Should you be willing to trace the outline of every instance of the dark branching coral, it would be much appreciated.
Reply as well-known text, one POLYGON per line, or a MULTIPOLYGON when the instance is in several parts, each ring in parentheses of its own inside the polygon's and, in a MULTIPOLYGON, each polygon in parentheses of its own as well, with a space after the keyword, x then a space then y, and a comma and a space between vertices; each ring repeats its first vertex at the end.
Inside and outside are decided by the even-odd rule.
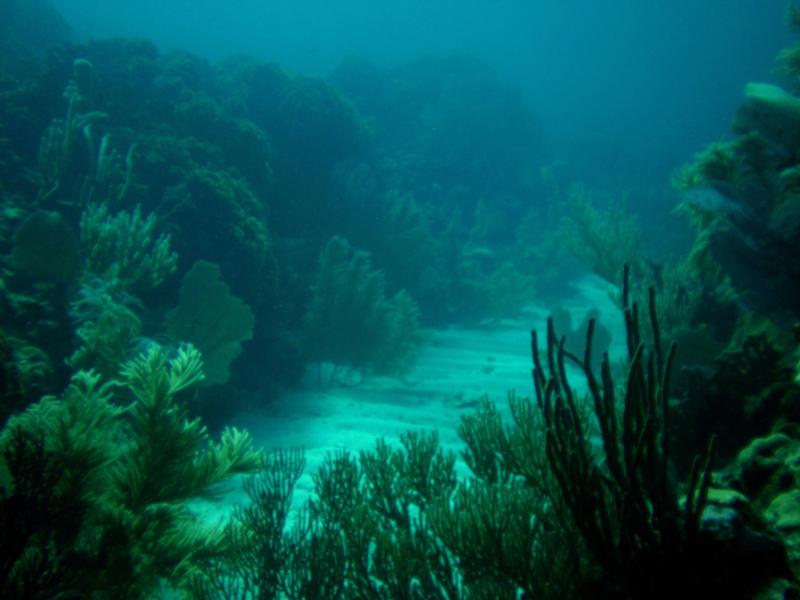
POLYGON ((612 337, 610 331, 599 322, 600 313, 596 308, 588 310, 578 327, 572 328, 572 313, 567 309, 558 305, 551 313, 554 323, 554 328, 565 337, 565 347, 568 352, 579 354, 584 348, 589 321, 593 319, 595 323, 595 328, 593 338, 595 349, 593 353, 594 357, 593 367, 598 368, 602 365, 600 360, 610 347, 612 337))
POLYGON ((604 356, 599 381, 592 368, 592 342, 594 322, 589 323, 584 357, 579 359, 565 350, 564 341, 556 338, 552 320, 548 320, 546 368, 541 362, 536 331, 532 335, 535 392, 547 427, 546 457, 563 496, 565 505, 593 557, 602 568, 609 588, 633 597, 672 598, 680 591, 700 586, 703 575, 697 535, 711 480, 711 457, 713 441, 704 459, 697 458, 693 466, 683 506, 679 503, 676 484, 669 477, 670 440, 668 430, 669 381, 675 350, 674 343, 665 357, 662 352, 653 292, 651 288, 648 313, 654 345, 648 350, 642 341, 637 303, 630 304, 629 271, 626 267, 623 294, 629 363, 625 386, 621 421, 616 404, 616 392, 608 356, 604 356), (597 423, 602 439, 602 452, 600 456, 592 449, 586 422, 581 418, 573 389, 567 377, 566 360, 574 361, 586 376, 597 423))

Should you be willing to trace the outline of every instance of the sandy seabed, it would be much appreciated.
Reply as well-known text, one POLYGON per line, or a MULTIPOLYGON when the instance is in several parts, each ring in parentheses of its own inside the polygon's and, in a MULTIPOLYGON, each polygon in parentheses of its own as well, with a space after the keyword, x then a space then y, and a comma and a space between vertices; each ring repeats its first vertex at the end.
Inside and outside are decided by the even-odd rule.
MULTIPOLYGON (((495 402, 507 421, 507 394, 513 389, 519 396, 532 396, 530 333, 531 328, 545 330, 548 308, 531 305, 518 318, 483 324, 475 327, 455 327, 429 331, 414 368, 401 379, 373 377, 348 386, 318 386, 316 372, 310 373, 306 385, 283 396, 279 403, 261 411, 239 414, 232 425, 250 430, 256 444, 268 450, 303 448, 307 466, 296 487, 293 502, 295 507, 302 505, 313 491, 312 476, 327 455, 343 448, 356 455, 361 451, 375 449, 376 438, 383 437, 390 445, 399 446, 400 434, 410 430, 437 430, 442 448, 459 456, 464 446, 456 434, 462 415, 474 410, 483 395, 495 402)), ((609 297, 607 283, 595 277, 587 277, 574 286, 575 294, 560 305, 572 312, 573 323, 579 323, 588 309, 599 308, 603 325, 612 332, 611 356, 613 361, 624 357, 625 340, 622 316, 609 297)), ((245 504, 247 499, 236 480, 222 499, 215 502, 195 501, 192 507, 210 521, 224 518, 235 504, 245 504)), ((460 475, 469 474, 460 458, 456 466, 460 475)), ((574 384, 579 389, 584 383, 577 373, 574 384)))

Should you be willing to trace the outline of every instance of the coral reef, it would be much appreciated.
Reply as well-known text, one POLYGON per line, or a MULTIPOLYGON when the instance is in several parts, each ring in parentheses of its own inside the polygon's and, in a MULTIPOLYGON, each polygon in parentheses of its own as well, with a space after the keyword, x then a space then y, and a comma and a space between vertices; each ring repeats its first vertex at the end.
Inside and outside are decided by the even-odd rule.
POLYGON ((336 598, 345 597, 401 597, 458 598, 458 588, 454 562, 438 544, 434 533, 426 527, 426 513, 434 502, 447 497, 455 485, 454 456, 441 451, 435 434, 410 432, 402 436, 402 450, 390 448, 384 440, 378 440, 374 451, 362 453, 357 459, 344 450, 328 456, 313 478, 318 496, 297 516, 290 531, 284 531, 293 488, 304 463, 300 452, 281 452, 268 459, 259 475, 246 486, 254 504, 237 512, 225 532, 230 539, 231 557, 209 563, 206 573, 195 579, 195 593, 198 598, 216 598, 221 593, 231 598, 278 597, 336 598))
POLYGON ((70 312, 76 327, 75 333, 81 344, 66 361, 73 369, 93 369, 105 377, 116 377, 120 366, 137 353, 136 342, 142 331, 141 318, 119 298, 113 282, 105 282, 95 279, 82 285, 78 297, 71 303, 70 312))
MULTIPOLYGON (((467 57, 430 58, 387 70, 348 59, 328 82, 240 56, 215 65, 183 52, 161 53, 148 41, 112 40, 60 45, 42 62, 25 47, 17 19, 0 44, 0 251, 0 420, 0 596, 11 598, 141 598, 180 594, 200 598, 660 598, 691 594, 734 597, 796 596, 800 565, 798 503, 798 336, 800 216, 800 101, 791 87, 749 84, 730 139, 712 145, 674 178, 697 235, 689 256, 658 265, 649 259, 644 227, 618 192, 562 186, 559 160, 543 168, 539 125, 518 93, 484 65, 467 57), (420 320, 437 325, 519 314, 532 295, 561 292, 571 281, 561 266, 565 248, 611 285, 627 263, 619 302, 625 317, 628 355, 619 377, 594 312, 577 327, 553 314, 542 350, 533 336, 535 401, 509 393, 508 420, 486 397, 460 423, 463 466, 433 432, 406 432, 396 447, 381 438, 369 452, 332 451, 312 476, 314 492, 301 507, 293 494, 306 464, 301 450, 259 452, 246 432, 224 426, 224 411, 240 410, 243 401, 262 410, 282 386, 297 383, 310 364, 331 383, 354 384, 371 375, 401 376, 412 366, 424 337, 420 320), (194 513, 191 500, 219 498, 229 480, 246 474, 247 503, 214 526, 194 513), (643 284, 639 293, 629 287, 630 275, 643 284)), ((781 55, 796 89, 800 51, 795 46, 781 55)), ((0 17, 23 6, 0 2, 0 17)))
POLYGON ((793 182, 797 146, 783 145, 798 142, 790 137, 778 139, 773 136, 774 122, 783 123, 785 98, 770 88, 765 100, 763 88, 750 89, 751 93, 760 95, 747 101, 738 117, 736 125, 737 136, 732 141, 715 145, 698 155, 694 163, 678 174, 678 185, 684 192, 682 210, 689 215, 699 234, 692 255, 702 258, 704 264, 720 270, 740 301, 747 303, 760 312, 782 323, 792 319, 800 294, 795 284, 800 276, 793 261, 783 260, 800 246, 797 190, 793 182))

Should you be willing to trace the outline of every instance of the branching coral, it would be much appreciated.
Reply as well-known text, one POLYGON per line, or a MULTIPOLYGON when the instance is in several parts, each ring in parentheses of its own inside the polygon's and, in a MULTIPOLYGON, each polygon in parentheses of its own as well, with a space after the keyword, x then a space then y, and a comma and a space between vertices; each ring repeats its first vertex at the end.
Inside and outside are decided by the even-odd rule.
MULTIPOLYGON (((420 341, 418 309, 413 299, 402 290, 392 300, 386 297, 383 273, 372 269, 370 256, 366 252, 353 251, 344 238, 334 237, 326 245, 320 257, 319 266, 304 324, 305 351, 308 359, 319 363, 327 361, 350 370, 371 370, 379 373, 398 374, 410 367, 420 341)), ((331 381, 337 376, 334 369, 331 381)))
POLYGON ((96 279, 92 281, 85 281, 79 292, 78 296, 71 304, 70 309, 71 315, 77 327, 75 333, 80 342, 79 346, 66 361, 74 369, 93 369, 107 377, 116 377, 121 364, 131 358, 135 351, 135 341, 141 333, 141 320, 131 308, 113 295, 113 283, 96 279))
POLYGON ((132 291, 145 291, 155 288, 177 269, 177 254, 171 251, 169 235, 156 236, 155 230, 157 221, 153 213, 143 217, 139 206, 130 212, 124 210, 111 217, 106 205, 93 204, 87 207, 81 216, 81 240, 84 248, 86 272, 114 282, 124 289, 132 291))
POLYGON ((566 243, 570 249, 587 268, 607 281, 614 283, 624 264, 630 264, 636 276, 640 279, 649 272, 642 251, 641 229, 635 217, 618 208, 610 210, 600 210, 593 205, 590 196, 582 186, 572 186, 569 195, 570 215, 565 229, 566 243))
MULTIPOLYGON (((535 334, 533 344, 536 402, 509 394, 513 426, 503 426, 498 409, 485 399, 474 414, 465 416, 458 433, 466 445, 463 456, 474 477, 457 482, 454 456, 440 449, 437 434, 409 433, 402 435, 397 450, 380 438, 373 450, 354 457, 345 450, 328 455, 314 477, 315 497, 291 519, 292 489, 305 464, 300 453, 277 453, 263 465, 261 474, 247 486, 253 504, 238 511, 226 534, 231 552, 204 563, 194 582, 196 595, 204 599, 222 593, 227 597, 424 598, 439 599, 537 597, 554 599, 576 597, 587 590, 599 597, 673 597, 675 590, 712 581, 702 570, 700 547, 700 523, 711 481, 710 453, 695 461, 683 501, 669 473, 670 439, 667 427, 670 372, 675 348, 663 355, 653 290, 649 294, 648 315, 651 326, 652 350, 642 341, 637 304, 631 302, 627 268, 623 293, 629 360, 622 408, 617 406, 608 355, 603 356, 600 381, 594 374, 591 357, 595 322, 589 321, 583 360, 568 352, 549 323, 546 368, 541 361, 535 334), (576 362, 588 380, 589 394, 581 403, 567 376, 566 360, 576 362), (599 447, 590 439, 593 428, 600 438, 599 447)), ((346 246, 331 248, 346 255, 346 246)))
POLYGON ((259 475, 245 486, 253 504, 237 511, 226 532, 231 554, 207 563, 193 585, 197 598, 218 598, 220 593, 231 599, 270 598, 459 598, 457 574, 452 560, 427 525, 427 511, 434 503, 449 496, 455 484, 454 457, 441 451, 436 434, 408 433, 401 436, 402 449, 393 449, 383 440, 378 440, 374 451, 361 453, 358 459, 345 450, 328 455, 313 477, 316 496, 290 519, 289 512, 293 488, 305 464, 300 451, 278 452, 266 460, 259 475))
POLYGON ((69 105, 65 118, 54 120, 44 134, 40 143, 39 156, 40 188, 37 200, 38 205, 48 205, 56 199, 65 204, 77 204, 81 206, 95 202, 120 202, 126 195, 132 180, 133 154, 136 146, 130 146, 124 160, 110 142, 110 136, 106 134, 101 138, 98 146, 94 125, 107 119, 108 115, 102 112, 89 110, 95 86, 95 72, 92 63, 84 59, 76 59, 73 64, 73 76, 64 93, 69 105), (90 160, 84 164, 87 154, 90 160))
POLYGON ((649 352, 642 341, 637 303, 631 304, 628 281, 629 271, 626 266, 623 293, 629 360, 621 422, 616 403, 616 391, 607 354, 603 360, 599 381, 591 366, 593 322, 589 325, 585 352, 582 359, 568 353, 556 336, 551 319, 547 323, 547 368, 541 363, 536 332, 532 333, 533 373, 537 400, 547 427, 546 457, 564 499, 564 504, 594 558, 603 569, 610 585, 636 597, 674 597, 675 592, 695 583, 701 577, 697 561, 699 519, 704 509, 711 478, 710 464, 713 442, 704 459, 694 462, 683 508, 679 503, 676 487, 669 475, 670 438, 668 428, 669 381, 676 347, 672 345, 667 355, 663 355, 655 305, 654 290, 650 290, 648 312, 653 342, 649 352), (568 359, 576 362, 586 376, 603 447, 601 457, 592 449, 585 421, 580 416, 575 393, 567 376, 566 363, 568 359))
POLYGON ((537 598, 564 598, 570 588, 566 585, 553 586, 561 576, 571 571, 563 562, 566 554, 557 547, 564 542, 564 537, 554 527, 548 516, 548 499, 520 482, 490 484, 481 480, 474 480, 459 486, 447 507, 443 502, 430 512, 431 527, 457 559, 458 566, 463 575, 463 587, 469 591, 469 597, 514 598, 518 589, 537 598))
POLYGON ((80 371, 61 399, 47 397, 12 419, 0 437, 0 518, 4 524, 14 519, 27 528, 12 546, 2 546, 7 553, 1 586, 8 597, 54 597, 63 592, 131 598, 150 597, 165 579, 176 587, 187 583, 196 563, 223 552, 221 531, 203 526, 185 507, 187 498, 216 494, 219 484, 235 474, 253 472, 261 462, 261 453, 253 449, 249 435, 236 429, 225 430, 219 442, 213 442, 200 421, 188 419, 185 404, 175 396, 202 379, 202 363, 198 351, 184 346, 173 355, 155 346, 122 367, 122 381, 103 382, 94 372, 80 371), (124 410, 121 405, 132 397, 133 401, 124 410))
POLYGON ((213 494, 215 484, 236 473, 252 471, 258 466, 259 455, 252 448, 248 435, 236 429, 225 430, 220 444, 210 444, 207 432, 199 419, 188 420, 186 408, 174 400, 175 394, 203 380, 201 355, 190 346, 180 348, 173 359, 162 348, 154 347, 138 358, 128 362, 122 369, 122 379, 137 399, 130 411, 135 450, 128 453, 120 463, 117 475, 119 498, 124 506, 134 509, 157 502, 171 502, 185 498, 213 494))
POLYGON ((327 596, 287 593, 301 586, 297 585, 298 577, 288 578, 293 563, 307 568, 316 563, 299 560, 306 530, 299 526, 300 535, 296 538, 285 533, 291 507, 294 487, 303 471, 305 464, 303 452, 297 450, 273 452, 265 457, 258 474, 246 480, 244 487, 251 504, 238 508, 225 530, 226 553, 204 562, 201 569, 192 576, 191 588, 195 598, 210 600, 221 597, 232 599, 279 598, 281 593, 286 593, 288 597, 338 597, 335 593, 327 596))
MULTIPOLYGON (((459 436, 466 445, 462 455, 474 477, 460 484, 452 500, 438 502, 430 512, 431 527, 456 558, 468 593, 481 597, 512 597, 518 590, 530 596, 553 599, 574 597, 579 584, 586 578, 586 550, 575 525, 569 517, 563 497, 547 462, 545 436, 546 428, 541 411, 531 400, 510 392, 508 398, 513 425, 503 425, 500 413, 493 403, 484 397, 475 413, 462 416, 459 436)), ((580 419, 589 419, 586 410, 578 406, 580 419)))
POLYGON ((59 592, 75 588, 94 568, 91 556, 94 551, 86 536, 86 525, 100 508, 109 480, 109 467, 115 455, 114 448, 121 410, 109 404, 113 386, 103 383, 92 373, 82 372, 77 374, 61 399, 45 398, 11 420, 0 436, 0 519, 3 524, 1 590, 6 598, 56 597, 59 592), (74 569, 75 560, 82 561, 86 570, 74 569))

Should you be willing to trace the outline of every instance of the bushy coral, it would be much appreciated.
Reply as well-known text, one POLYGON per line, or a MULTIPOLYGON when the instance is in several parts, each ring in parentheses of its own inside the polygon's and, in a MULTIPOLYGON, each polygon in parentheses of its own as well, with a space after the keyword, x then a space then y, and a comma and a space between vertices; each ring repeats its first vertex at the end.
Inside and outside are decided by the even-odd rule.
POLYGON ((215 443, 198 419, 188 419, 186 405, 177 395, 202 379, 202 359, 192 347, 181 347, 173 356, 162 348, 154 347, 122 367, 120 380, 104 381, 92 371, 79 371, 61 398, 47 397, 12 419, 0 436, 0 517, 9 536, 3 543, 4 560, 0 587, 7 597, 54 597, 64 593, 133 598, 150 597, 167 580, 175 587, 187 582, 196 562, 222 551, 221 532, 201 525, 186 507, 186 499, 215 494, 218 484, 236 474, 253 472, 262 460, 246 432, 228 428, 215 443))
POLYGON ((540 150, 540 129, 536 118, 525 105, 519 91, 501 81, 490 67, 471 57, 457 55, 446 57, 427 57, 389 69, 381 69, 358 59, 346 59, 334 73, 334 80, 344 92, 352 97, 358 108, 377 132, 380 150, 389 158, 386 163, 393 185, 422 197, 435 191, 430 188, 439 187, 446 191, 458 187, 468 190, 471 201, 509 191, 517 192, 526 166, 540 150))
MULTIPOLYGON (((694 162, 681 170, 676 178, 677 185, 683 192, 682 212, 688 215, 697 231, 697 242, 692 254, 704 260, 703 276, 710 275, 719 281, 723 277, 737 300, 781 323, 789 323, 796 319, 799 294, 796 283, 800 278, 795 261, 786 260, 800 245, 800 197, 797 185, 797 153, 800 143, 800 100, 792 94, 771 84, 751 83, 745 88, 745 97, 733 123, 734 138, 726 142, 714 144, 696 156, 694 162)), ((793 47, 783 53, 789 75, 795 76, 792 64, 798 48, 793 47)), ((793 23, 797 23, 797 7, 788 10, 793 23)))
POLYGON ((71 303, 70 312, 76 327, 75 333, 81 344, 66 361, 73 369, 94 370, 106 377, 117 377, 119 366, 131 358, 136 351, 136 342, 141 333, 142 325, 138 315, 114 293, 114 282, 105 282, 99 279, 85 281, 78 293, 78 297, 71 303))
POLYGON ((620 206, 605 210, 599 209, 592 204, 591 195, 581 186, 577 185, 572 187, 569 194, 570 217, 566 224, 565 237, 570 250, 592 271, 610 283, 615 283, 624 264, 629 264, 638 278, 642 278, 648 271, 643 255, 641 228, 637 220, 620 206))
POLYGON ((399 374, 410 367, 420 341, 419 313, 415 301, 403 291, 391 298, 386 297, 384 275, 372 267, 369 255, 365 252, 352 250, 345 238, 333 237, 320 254, 319 267, 312 290, 312 296, 304 321, 304 347, 307 359, 316 363, 329 362, 336 366, 331 375, 331 381, 335 380, 337 368, 342 367, 349 371, 364 370, 390 374, 399 374))
POLYGON ((234 173, 197 164, 181 175, 180 183, 165 190, 161 207, 182 225, 177 238, 182 247, 209 260, 219 263, 225 271, 235 274, 235 289, 245 291, 253 298, 272 297, 275 293, 275 268, 272 241, 266 222, 266 207, 245 180, 234 173), (243 261, 249 266, 245 269, 239 268, 243 261))
POLYGON ((81 218, 81 240, 85 255, 85 272, 112 282, 124 289, 132 291, 145 291, 155 288, 177 269, 177 255, 171 248, 169 235, 155 235, 157 221, 153 213, 143 217, 139 206, 132 211, 122 211, 112 216, 107 206, 92 204, 85 209, 81 218))
POLYGON ((363 452, 356 458, 345 450, 328 455, 313 477, 317 496, 293 519, 289 530, 284 530, 291 500, 291 491, 304 465, 300 452, 277 453, 265 463, 262 471, 247 487, 254 504, 237 512, 227 530, 232 555, 209 564, 205 575, 195 579, 198 597, 211 599, 223 593, 229 598, 343 598, 348 597, 400 598, 405 597, 458 598, 459 582, 454 563, 427 525, 427 512, 434 502, 449 496, 455 484, 454 455, 442 452, 436 434, 410 432, 401 436, 402 449, 393 449, 383 440, 378 440, 373 451, 363 452))
POLYGON ((310 177, 327 172, 336 162, 354 154, 364 139, 365 131, 358 114, 350 103, 336 88, 321 80, 288 73, 275 65, 239 59, 221 65, 218 71, 219 86, 227 96, 223 101, 239 116, 245 117, 267 132, 274 141, 278 150, 278 160, 283 161, 292 169, 302 166, 310 177))

